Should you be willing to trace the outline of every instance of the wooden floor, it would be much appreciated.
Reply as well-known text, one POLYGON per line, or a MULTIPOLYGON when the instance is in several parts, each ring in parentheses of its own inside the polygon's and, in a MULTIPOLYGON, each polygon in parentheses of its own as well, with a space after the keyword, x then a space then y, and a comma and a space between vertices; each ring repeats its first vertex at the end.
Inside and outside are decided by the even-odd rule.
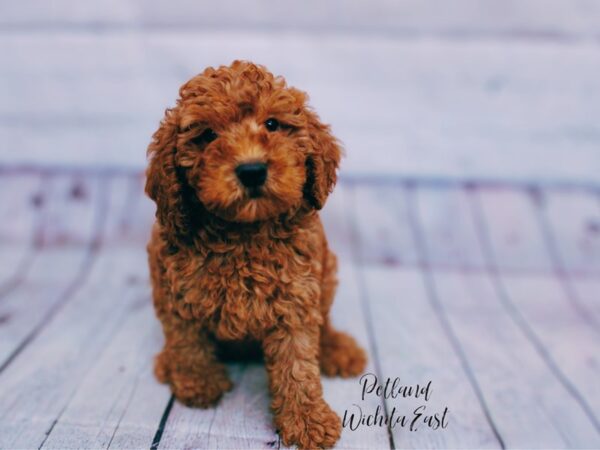
MULTIPOLYGON (((329 238, 340 259, 341 283, 333 313, 335 324, 352 333, 369 350, 369 371, 382 379, 400 377, 403 384, 431 384, 430 400, 376 397, 373 393, 362 399, 359 380, 324 379, 325 397, 341 416, 360 407, 366 415, 379 411, 409 416, 422 403, 430 414, 448 409, 448 428, 433 430, 422 424, 415 432, 403 427, 369 426, 344 430, 337 448, 599 448, 600 440, 600 192, 583 187, 547 187, 532 185, 439 183, 398 178, 376 183, 349 177, 342 180, 323 213, 329 238)), ((142 177, 137 173, 27 171, 5 172, 0 180, 0 448, 277 448, 281 446, 271 421, 264 366, 258 365, 229 365, 235 387, 214 410, 191 410, 172 400, 168 389, 154 380, 151 368, 153 355, 161 348, 162 336, 152 311, 144 246, 153 215, 153 206, 142 194, 142 177)))

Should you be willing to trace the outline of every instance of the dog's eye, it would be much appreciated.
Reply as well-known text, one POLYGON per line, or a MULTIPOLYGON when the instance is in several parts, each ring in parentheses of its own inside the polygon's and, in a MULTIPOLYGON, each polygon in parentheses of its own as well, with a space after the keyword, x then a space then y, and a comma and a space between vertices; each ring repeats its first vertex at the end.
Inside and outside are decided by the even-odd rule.
POLYGON ((279 127, 280 126, 279 122, 275 119, 274 118, 270 118, 265 121, 265 127, 266 127, 268 131, 272 132, 276 131, 279 127))
POLYGON ((197 144, 206 144, 211 142, 215 140, 218 136, 212 129, 208 128, 206 128, 201 134, 193 139, 193 142, 197 144))
POLYGON ((208 128, 199 136, 207 143, 214 141, 218 136, 212 129, 208 128))

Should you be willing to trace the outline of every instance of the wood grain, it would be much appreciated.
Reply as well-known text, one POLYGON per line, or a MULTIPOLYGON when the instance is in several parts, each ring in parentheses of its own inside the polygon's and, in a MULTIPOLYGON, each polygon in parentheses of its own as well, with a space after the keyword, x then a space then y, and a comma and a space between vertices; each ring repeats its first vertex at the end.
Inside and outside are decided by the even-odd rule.
POLYGON ((2 220, 0 224, 0 242, 3 250, 0 256, 0 300, 22 282, 22 278, 31 263, 36 250, 37 242, 44 220, 44 197, 43 192, 48 186, 47 179, 35 175, 29 176, 16 176, 5 176, 0 181, 0 192, 2 192, 0 204, 0 216, 2 220))
POLYGON ((570 190, 544 194, 537 192, 532 196, 534 205, 538 213, 547 244, 549 248, 555 269, 563 274, 600 275, 600 209, 598 205, 597 197, 593 192, 576 190, 570 190))
MULTIPOLYGON (((89 367, 101 352, 126 313, 128 300, 127 287, 133 273, 146 270, 144 266, 135 263, 135 252, 119 251, 99 253, 94 265, 90 260, 89 274, 81 273, 77 283, 72 282, 62 295, 54 310, 44 318, 44 322, 37 325, 36 333, 3 372, 1 387, 3 400, 0 411, 3 418, 0 434, 0 445, 4 447, 40 447, 60 417, 89 367)), ((57 225, 49 231, 49 242, 53 242, 52 236, 61 236, 63 230, 57 225)), ((68 224, 74 228, 79 221, 74 220, 68 224)), ((46 269, 43 276, 51 276, 52 272, 46 269)), ((74 234, 77 239, 84 237, 80 232, 74 234)))
MULTIPOLYGON (((573 378, 574 374, 568 367, 577 363, 564 364, 564 356, 557 352, 553 335, 555 329, 551 331, 540 316, 556 315, 560 320, 558 335, 564 334, 572 353, 570 357, 577 361, 589 360, 590 356, 577 345, 572 344, 577 338, 568 335, 573 332, 573 316, 577 316, 578 328, 582 328, 584 337, 591 332, 597 340, 597 330, 579 303, 575 303, 564 289, 557 289, 557 284, 560 288, 560 279, 549 279, 549 284, 536 285, 536 280, 544 276, 531 274, 518 276, 502 271, 498 262, 493 242, 502 245, 498 237, 490 226, 493 222, 483 212, 482 205, 477 197, 472 197, 473 216, 477 226, 478 237, 490 269, 490 276, 499 300, 504 308, 537 353, 544 361, 548 369, 577 404, 579 414, 583 414, 587 420, 582 423, 595 429, 597 434, 600 430, 597 414, 593 406, 597 400, 595 390, 591 393, 583 393, 577 383, 573 378), (526 310, 528 301, 532 308, 532 302, 540 308, 534 313, 526 310), (526 286, 537 286, 525 294, 522 289, 517 289, 524 284, 526 286), (540 305, 544 305, 542 310, 540 305)), ((525 240, 535 238, 536 228, 528 227, 522 235, 525 240)), ((525 218, 517 216, 514 222, 521 223, 525 218)), ((592 344, 589 355, 596 355, 592 344)), ((586 434, 578 439, 590 439, 586 434)), ((585 386, 586 391, 591 387, 585 386)), ((582 376, 578 373, 576 377, 582 376)))
MULTIPOLYGON (((589 196, 579 191, 528 191, 506 188, 422 186, 418 184, 367 185, 352 183, 340 187, 322 215, 331 243, 340 256, 340 288, 333 310, 333 324, 353 334, 370 354, 368 371, 383 380, 398 376, 404 384, 432 382, 432 396, 425 404, 430 413, 448 407, 449 428, 436 431, 422 425, 414 432, 399 426, 346 427, 337 448, 474 448, 521 447, 534 448, 595 447, 600 445, 600 392, 597 388, 599 333, 572 303, 564 284, 565 278, 590 316, 598 317, 599 282, 593 275, 594 262, 580 244, 595 213, 589 196), (557 247, 548 247, 548 231, 552 233, 557 247)), ((216 409, 196 410, 171 402, 169 388, 156 382, 151 371, 152 359, 163 339, 151 308, 144 247, 153 214, 153 205, 142 193, 142 181, 137 175, 87 176, 52 176, 44 187, 43 219, 36 234, 37 247, 19 285, 0 301, 0 353, 5 360, 0 377, 0 446, 58 448, 150 448, 279 448, 281 444, 272 425, 265 370, 262 364, 230 364, 229 369, 236 385, 216 409)), ((339 414, 361 411, 412 415, 423 399, 362 397, 360 379, 323 379, 325 397, 339 414)), ((20 211, 17 200, 6 229, 13 229, 20 247, 31 245, 32 230, 22 231, 9 223, 28 223, 33 226, 31 211, 20 211)), ((23 185, 23 199, 40 187, 33 182, 23 185)))
POLYGON ((363 186, 353 189, 352 208, 355 224, 355 239, 361 239, 358 248, 358 261, 363 264, 404 265, 413 265, 419 262, 416 248, 409 229, 406 225, 407 221, 404 196, 398 186, 363 186))
POLYGON ((327 34, 379 34, 412 37, 435 35, 459 39, 474 37, 537 38, 573 40, 597 37, 600 32, 598 24, 600 9, 595 3, 578 0, 566 3, 557 0, 495 1, 482 3, 470 0, 458 0, 441 15, 436 2, 411 0, 402 2, 380 1, 375 4, 354 3, 349 5, 339 0, 323 3, 316 0, 307 1, 302 4, 281 5, 267 0, 255 1, 251 8, 241 1, 229 1, 216 4, 211 8, 192 2, 179 1, 168 7, 159 2, 143 2, 139 0, 119 1, 106 1, 84 7, 66 0, 55 1, 52 5, 39 0, 32 2, 31 9, 18 5, 0 7, 1 26, 8 30, 31 29, 119 30, 150 31, 157 29, 213 30, 217 29, 266 31, 276 33, 286 30, 298 33, 327 34))
MULTIPOLYGON (((600 438, 600 386, 592 380, 600 379, 600 366, 599 333, 587 326, 583 325, 579 316, 567 303, 559 286, 559 281, 552 277, 538 276, 534 277, 512 277, 504 279, 508 293, 541 341, 543 342, 548 353, 557 363, 561 371, 572 385, 573 395, 577 396, 582 410, 589 415, 587 422, 596 426, 596 433, 600 438)), ((591 447, 599 445, 587 443, 591 447)))
POLYGON ((470 193, 473 200, 480 206, 485 217, 495 262, 499 270, 508 271, 551 271, 553 267, 549 252, 528 194, 526 191, 507 190, 502 189, 492 190, 484 189, 470 193))
POLYGON ((0 74, 5 81, 0 108, 0 139, 21 151, 0 150, 1 164, 27 164, 131 167, 141 170, 145 165, 145 149, 166 107, 173 106, 179 85, 207 66, 225 64, 239 57, 258 61, 311 95, 311 103, 345 145, 348 153, 342 168, 348 174, 394 175, 456 178, 475 177, 490 179, 596 182, 599 170, 597 152, 599 136, 595 119, 600 114, 598 96, 600 60, 596 42, 582 41, 567 44, 550 40, 491 40, 399 39, 388 36, 347 36, 285 33, 280 35, 239 31, 175 30, 149 33, 7 33, 0 39, 0 74))
POLYGON ((352 253, 352 230, 347 218, 347 213, 352 201, 352 188, 346 184, 339 183, 329 197, 324 208, 320 213, 320 216, 324 226, 329 246, 340 260, 350 260, 352 253))
POLYGON ((590 279, 581 278, 573 280, 573 286, 580 303, 583 304, 587 312, 595 317, 595 321, 600 321, 600 279, 596 278, 590 279))
POLYGON ((464 189, 455 188, 451 189, 440 187, 424 187, 414 191, 414 209, 411 213, 418 216, 422 234, 426 236, 426 253, 422 256, 427 264, 438 269, 450 268, 462 270, 485 270, 486 266, 483 254, 476 238, 476 231, 469 208, 469 199, 464 189))
MULTIPOLYGON (((136 444, 148 448, 154 435, 156 425, 160 418, 160 414, 147 421, 141 422, 134 422, 124 419, 134 399, 137 403, 136 407, 158 404, 162 407, 169 394, 166 387, 153 382, 153 392, 145 400, 136 396, 141 377, 152 372, 152 358, 161 346, 161 339, 159 327, 155 320, 146 279, 144 278, 135 285, 136 294, 131 294, 123 290, 122 299, 128 301, 129 312, 87 373, 58 420, 44 444, 44 448, 108 448, 114 444, 123 445, 123 434, 145 435, 145 441, 137 440, 136 444), (119 437, 116 443, 115 438, 119 431, 119 437), (138 298, 129 299, 130 294, 138 298)), ((134 265, 142 265, 146 255, 138 250, 138 259, 134 265)))
MULTIPOLYGON (((477 274, 434 273, 434 277, 440 299, 480 385, 491 415, 507 448, 592 448, 600 445, 600 436, 578 402, 548 368, 545 361, 515 323, 499 300, 489 277, 477 274), (544 433, 534 433, 530 430, 544 430, 544 433)), ((547 289, 541 290, 539 284, 532 292, 546 311, 550 308, 548 294, 553 291, 547 289)), ((572 353, 572 344, 578 340, 563 333, 556 333, 556 339, 568 343, 572 353)), ((563 368, 567 363, 564 353, 557 358, 563 368)), ((523 308, 523 300, 520 296, 514 300, 523 308)), ((526 315, 530 322, 536 316, 532 313, 526 315)), ((579 351, 581 358, 571 357, 582 362, 585 358, 579 351)), ((564 303, 563 308, 556 311, 557 316, 564 312, 564 303)), ((552 344, 544 340, 545 349, 552 344)), ((592 387, 591 378, 585 384, 592 387)), ((577 386, 584 385, 574 380, 577 386)), ((518 278, 529 281, 529 277, 518 278)))
MULTIPOLYGON (((365 293, 360 284, 364 275, 360 273, 363 269, 347 260, 342 260, 339 269, 339 286, 335 301, 332 308, 332 320, 335 327, 352 335, 357 341, 368 353, 369 361, 364 373, 376 373, 376 367, 378 354, 373 351, 374 339, 371 326, 367 321, 371 318, 365 313, 363 302, 369 302, 369 298, 364 298, 365 293)), ((355 404, 366 410, 374 410, 383 403, 380 398, 370 397, 363 401, 361 399, 361 386, 359 377, 347 379, 322 377, 325 398, 342 419, 347 411, 349 415, 356 411, 355 404)), ((348 424, 343 430, 342 436, 336 447, 352 449, 367 448, 390 448, 388 432, 386 427, 362 427, 352 430, 348 424)))
MULTIPOLYGON (((446 322, 428 288, 427 273, 420 270, 375 268, 371 266, 365 269, 365 281, 369 307, 372 312, 375 342, 378 351, 382 377, 399 377, 407 384, 425 384, 431 380, 435 390, 441 393, 434 396, 426 406, 433 411, 441 411, 447 406, 451 412, 451 426, 444 430, 433 430, 423 426, 414 433, 400 427, 392 428, 394 446, 400 447, 421 448, 474 447, 496 448, 501 445, 482 410, 482 406, 465 372, 466 368, 449 333, 446 322)), ((406 230, 406 242, 410 242, 417 258, 422 262, 423 258, 418 251, 409 223, 407 199, 402 188, 394 191, 393 202, 387 201, 391 196, 373 189, 370 197, 362 197, 358 191, 353 211, 360 235, 358 242, 362 252, 369 251, 365 248, 374 240, 373 234, 377 232, 379 222, 389 223, 392 230, 406 230), (361 213, 369 204, 362 199, 375 199, 381 204, 378 215, 361 213)), ((424 401, 416 399, 388 399, 386 403, 388 414, 396 407, 401 414, 409 415, 424 401)))
POLYGON ((6 318, 0 328, 0 373, 39 332, 50 318, 54 316, 64 303, 68 302, 86 274, 94 252, 92 248, 98 235, 97 222, 101 216, 100 185, 99 181, 86 184, 87 196, 85 201, 72 199, 73 180, 69 178, 53 179, 47 188, 51 195, 47 202, 44 225, 36 238, 37 250, 27 268, 19 275, 21 280, 17 288, 5 296, 0 303, 0 316, 6 318), (78 245, 62 247, 68 242, 77 242, 78 245), (60 220, 52 221, 53 217, 62 216, 60 220))
MULTIPOLYGON (((395 447, 400 448, 500 448, 499 443, 485 418, 480 405, 454 351, 424 290, 423 274, 415 269, 369 267, 366 271, 367 290, 375 324, 375 334, 383 377, 400 377, 403 384, 424 384, 432 380, 433 395, 426 405, 430 412, 441 412, 447 406, 449 410, 449 424, 446 430, 432 430, 423 426, 412 432, 398 426, 392 429, 395 447)), ((413 417, 413 410, 425 402, 419 400, 398 398, 386 401, 388 413, 396 406, 397 413, 413 417)))

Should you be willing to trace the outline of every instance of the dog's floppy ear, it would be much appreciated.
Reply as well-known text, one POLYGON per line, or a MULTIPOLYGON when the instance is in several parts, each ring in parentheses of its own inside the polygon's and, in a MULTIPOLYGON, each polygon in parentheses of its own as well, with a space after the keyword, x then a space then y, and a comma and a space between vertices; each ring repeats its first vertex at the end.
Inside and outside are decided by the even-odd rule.
POLYGON ((153 136, 147 152, 150 161, 146 173, 145 193, 157 204, 156 217, 163 229, 165 235, 174 240, 171 244, 175 244, 180 240, 184 240, 189 237, 190 225, 189 208, 186 204, 186 190, 189 189, 183 173, 176 163, 177 139, 178 134, 177 109, 167 109, 158 129, 153 136))
POLYGON ((337 171, 342 153, 341 148, 336 138, 331 134, 330 127, 320 122, 319 117, 312 111, 307 111, 308 127, 310 146, 307 156, 306 163, 306 182, 304 188, 304 195, 310 205, 314 208, 318 210, 323 207, 328 196, 333 189, 337 180, 337 171))

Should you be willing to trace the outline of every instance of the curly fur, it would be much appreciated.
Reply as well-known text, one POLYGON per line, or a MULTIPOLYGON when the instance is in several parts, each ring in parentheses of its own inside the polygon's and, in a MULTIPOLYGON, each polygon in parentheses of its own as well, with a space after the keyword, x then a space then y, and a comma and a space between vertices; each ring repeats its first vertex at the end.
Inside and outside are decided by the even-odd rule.
POLYGON ((146 192, 157 204, 156 221, 148 247, 155 310, 165 334, 165 346, 154 362, 157 379, 169 384, 176 398, 187 405, 205 407, 213 404, 232 387, 222 360, 229 353, 249 353, 259 348, 265 358, 275 422, 285 445, 298 444, 302 448, 332 447, 341 433, 340 420, 323 399, 319 371, 328 375, 355 376, 363 371, 367 356, 351 337, 332 328, 328 317, 336 286, 336 256, 330 251, 318 213, 335 184, 341 149, 329 129, 307 105, 307 96, 260 66, 238 60, 231 65, 208 69, 183 85, 175 108, 168 109, 149 147, 146 192), (236 178, 235 167, 240 163, 261 161, 268 165, 268 177, 259 196, 249 194, 236 178), (277 131, 268 131, 263 124, 271 117, 281 123, 277 131), (210 142, 202 138, 209 127, 219 136, 210 142))

